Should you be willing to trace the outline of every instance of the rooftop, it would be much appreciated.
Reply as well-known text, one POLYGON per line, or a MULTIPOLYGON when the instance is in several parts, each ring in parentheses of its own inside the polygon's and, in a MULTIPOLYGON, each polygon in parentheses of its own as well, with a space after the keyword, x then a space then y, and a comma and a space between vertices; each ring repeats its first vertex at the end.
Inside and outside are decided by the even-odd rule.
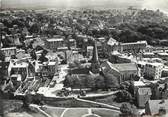
POLYGON ((146 84, 144 82, 140 81, 134 81, 134 86, 137 87, 142 86, 146 86, 146 84))
POLYGON ((10 47, 8 48, 1 48, 1 50, 7 50, 12 49, 16 49, 16 47, 10 47))
POLYGON ((119 41, 118 43, 115 39, 111 38, 110 38, 107 43, 109 45, 113 46, 114 45, 118 45, 119 41))
POLYGON ((168 53, 157 53, 158 55, 163 56, 168 56, 168 53))
POLYGON ((160 66, 164 66, 162 65, 164 64, 155 62, 153 63, 149 63, 148 61, 147 65, 157 66, 155 67, 160 66))
POLYGON ((19 63, 16 62, 12 64, 12 68, 23 68, 28 67, 28 63, 23 62, 19 63))
POLYGON ((125 43, 121 43, 121 45, 125 45, 138 44, 146 44, 147 46, 147 42, 145 41, 137 41, 137 42, 125 43))
POLYGON ((159 109, 163 108, 167 110, 165 111, 168 112, 168 100, 149 100, 148 102, 150 110, 150 113, 153 114, 158 114, 159 110, 159 109))
POLYGON ((62 38, 50 38, 52 39, 47 39, 48 42, 59 41, 64 41, 64 39, 62 38))
POLYGON ((134 71, 138 69, 136 64, 134 63, 124 63, 122 64, 112 64, 113 68, 114 67, 120 71, 134 71))
POLYGON ((49 62, 48 65, 51 66, 56 64, 56 62, 49 62))

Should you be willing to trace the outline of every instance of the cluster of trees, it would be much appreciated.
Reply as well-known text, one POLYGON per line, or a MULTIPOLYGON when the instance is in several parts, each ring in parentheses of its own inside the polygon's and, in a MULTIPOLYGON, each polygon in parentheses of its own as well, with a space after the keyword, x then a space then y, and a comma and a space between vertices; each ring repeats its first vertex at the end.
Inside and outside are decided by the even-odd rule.
POLYGON ((133 103, 134 99, 134 90, 132 82, 126 81, 121 84, 120 85, 120 91, 115 94, 116 98, 113 100, 119 103, 124 102, 128 102, 133 103))
MULTIPOLYGON (((138 41, 145 40, 150 44, 154 45, 158 45, 159 44, 159 40, 163 40, 168 39, 168 26, 167 21, 168 23, 168 18, 164 17, 163 18, 163 13, 145 10, 139 12, 134 16, 133 17, 135 18, 130 19, 115 25, 115 29, 113 30, 108 30, 108 28, 100 29, 102 30, 97 30, 95 29, 88 32, 86 34, 97 37, 107 37, 107 39, 112 36, 115 39, 122 42, 134 42, 138 41), (153 19, 157 19, 158 20, 153 20, 153 19)), ((122 16, 125 17, 127 16, 122 16)), ((134 15, 133 13, 132 15, 134 15)))
POLYGON ((119 83, 117 79, 113 76, 104 76, 100 71, 100 75, 96 76, 90 75, 83 75, 75 74, 77 75, 68 74, 65 78, 64 82, 63 82, 65 87, 78 88, 80 89, 85 88, 90 88, 94 90, 95 89, 105 89, 103 90, 110 89, 120 89, 120 91, 115 95, 120 98, 117 98, 116 98, 118 102, 122 102, 126 99, 129 99, 126 101, 132 101, 133 99, 134 93, 133 82, 129 81, 126 81, 120 84, 119 83))
POLYGON ((134 105, 127 103, 123 103, 120 108, 121 113, 120 116, 121 117, 140 117, 139 113, 138 115, 138 110, 137 109, 134 105))
POLYGON ((112 76, 111 78, 105 78, 105 77, 101 75, 97 76, 85 75, 81 76, 83 75, 67 75, 64 81, 64 86, 67 87, 82 89, 83 88, 91 88, 92 90, 103 89, 103 90, 112 88, 116 88, 114 84, 113 85, 113 80, 112 76))
POLYGON ((104 87, 104 81, 102 76, 97 77, 97 79, 93 77, 88 75, 89 76, 84 75, 86 76, 71 75, 67 75, 63 83, 64 83, 64 86, 67 87, 82 89, 83 88, 99 88, 104 87))
MULTIPOLYGON (((14 27, 15 24, 16 26, 15 34, 16 33, 22 34, 19 38, 20 41, 23 42, 25 38, 23 33, 25 28, 30 34, 37 34, 49 36, 56 35, 63 35, 67 37, 70 35, 76 38, 76 34, 77 32, 81 32, 82 34, 89 35, 95 37, 106 37, 106 40, 107 39, 112 36, 114 38, 119 41, 124 42, 130 42, 142 40, 146 40, 151 44, 156 44, 158 39, 159 40, 166 39, 168 38, 167 34, 168 32, 168 18, 164 17, 164 15, 158 11, 154 12, 155 11, 141 10, 143 11, 138 11, 136 15, 135 11, 130 14, 128 13, 123 14, 122 11, 118 11, 117 15, 116 16, 112 16, 112 12, 105 11, 97 12, 93 11, 98 15, 93 17, 92 12, 80 13, 73 12, 74 17, 68 17, 64 18, 60 15, 59 14, 57 18, 51 17, 46 13, 42 14, 43 13, 28 12, 26 16, 25 14, 21 17, 16 14, 12 14, 17 17, 19 18, 15 19, 4 19, 0 21, 4 24, 4 28, 3 28, 2 32, 5 32, 7 34, 12 34, 12 32, 8 29, 14 27), (91 28, 94 26, 99 27, 101 21, 105 23, 104 24, 103 28, 91 28), (85 21, 79 17, 83 15, 89 19, 85 21), (65 31, 64 27, 71 27, 70 31, 65 31), (108 29, 112 27, 116 28, 114 30, 108 29), (104 17, 102 16, 106 16, 109 15, 109 18, 104 17), (73 22, 74 19, 76 19, 76 22, 73 22), (89 17, 86 16, 87 13, 89 17), (117 22, 114 21, 117 20, 117 22)), ((11 42, 9 41, 11 40, 5 39, 3 43, 7 45, 11 42)))

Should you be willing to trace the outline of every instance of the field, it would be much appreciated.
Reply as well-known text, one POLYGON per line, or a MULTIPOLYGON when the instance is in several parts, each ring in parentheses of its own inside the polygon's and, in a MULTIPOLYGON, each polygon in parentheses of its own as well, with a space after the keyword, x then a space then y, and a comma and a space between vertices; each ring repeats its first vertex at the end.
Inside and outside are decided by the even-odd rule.
POLYGON ((64 108, 52 107, 47 106, 40 108, 43 110, 52 117, 119 117, 119 112, 117 111, 112 110, 103 108, 64 108))

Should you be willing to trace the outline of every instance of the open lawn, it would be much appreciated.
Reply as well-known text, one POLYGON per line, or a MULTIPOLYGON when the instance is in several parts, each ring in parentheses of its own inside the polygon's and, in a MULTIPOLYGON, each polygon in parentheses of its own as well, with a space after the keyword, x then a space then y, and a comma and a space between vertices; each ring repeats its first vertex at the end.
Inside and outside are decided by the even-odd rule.
POLYGON ((53 107, 49 106, 45 106, 41 108, 43 110, 47 113, 53 117, 119 117, 119 113, 121 113, 117 111, 104 108, 65 108, 53 107))

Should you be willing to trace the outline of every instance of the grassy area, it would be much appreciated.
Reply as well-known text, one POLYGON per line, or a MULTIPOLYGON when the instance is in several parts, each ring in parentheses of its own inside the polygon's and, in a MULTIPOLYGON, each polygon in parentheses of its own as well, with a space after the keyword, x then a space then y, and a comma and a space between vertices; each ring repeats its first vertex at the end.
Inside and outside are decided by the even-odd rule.
POLYGON ((16 100, 3 100, 3 107, 4 113, 15 112, 17 111, 21 111, 22 103, 23 105, 22 101, 16 100))
POLYGON ((63 112, 65 109, 61 108, 49 108, 41 107, 41 109, 45 111, 47 113, 53 117, 60 117, 63 112))
POLYGON ((119 113, 111 110, 99 109, 92 109, 92 113, 98 115, 102 117, 119 117, 119 113))
POLYGON ((23 104, 22 101, 18 100, 3 100, 3 107, 4 113, 4 117, 46 117, 42 114, 37 112, 35 112, 32 110, 30 110, 23 108, 22 107, 23 104))
POLYGON ((38 113, 22 112, 11 112, 6 114, 5 113, 4 117, 47 117, 42 114, 38 113))
POLYGON ((88 109, 68 109, 64 115, 63 117, 82 117, 82 115, 88 114, 88 109))
POLYGON ((115 96, 113 95, 111 96, 110 96, 98 99, 94 99, 93 101, 97 102, 106 103, 104 104, 114 105, 114 100, 115 96))

